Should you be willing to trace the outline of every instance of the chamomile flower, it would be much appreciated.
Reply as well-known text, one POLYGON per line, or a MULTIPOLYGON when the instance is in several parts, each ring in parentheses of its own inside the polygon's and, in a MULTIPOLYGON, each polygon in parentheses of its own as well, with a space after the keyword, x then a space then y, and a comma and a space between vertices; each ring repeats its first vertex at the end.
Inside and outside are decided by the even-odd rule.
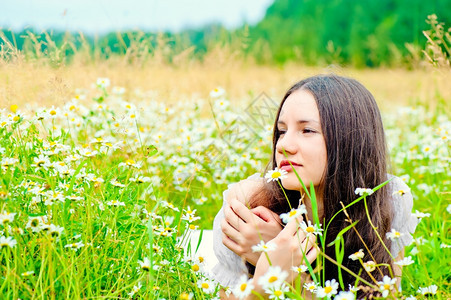
POLYGON ((371 189, 367 188, 356 188, 355 193, 356 195, 363 196, 368 196, 373 194, 375 192, 371 189))
POLYGON ((45 216, 38 216, 36 217, 29 217, 28 221, 25 228, 33 230, 31 231, 33 232, 39 232, 42 230, 42 226, 47 222, 47 217, 45 216))
POLYGON ((404 233, 402 233, 393 228, 392 229, 391 231, 386 233, 387 237, 393 241, 395 241, 399 239, 400 237, 404 235, 404 233))
POLYGON ((47 233, 49 236, 57 241, 59 241, 59 238, 64 229, 63 227, 52 224, 49 225, 49 231, 48 229, 47 233))
POLYGON ((182 292, 179 297, 180 300, 189 300, 193 299, 193 295, 194 296, 192 292, 191 293, 183 292, 182 292))
POLYGON ((286 299, 285 297, 285 293, 289 291, 289 290, 288 286, 284 283, 281 284, 276 286, 272 286, 268 288, 264 289, 265 293, 269 295, 269 299, 278 299, 276 300, 282 299, 286 299))
POLYGON ((103 89, 109 86, 110 86, 110 79, 108 78, 98 78, 96 82, 96 84, 99 88, 103 88, 103 89))
POLYGON ((86 157, 92 157, 98 154, 98 151, 89 149, 90 148, 81 148, 78 150, 80 155, 86 157))
POLYGON ((317 283, 313 282, 307 282, 309 283, 304 283, 303 288, 312 293, 316 293, 317 290, 319 286, 317 283))
POLYGON ((334 279, 330 280, 327 280, 324 287, 318 287, 318 288, 316 292, 317 297, 323 298, 324 297, 330 298, 334 295, 337 294, 338 286, 339 286, 338 282, 334 279))
POLYGON ((308 237, 312 235, 322 235, 322 233, 323 229, 319 228, 321 227, 321 224, 319 224, 319 226, 316 224, 312 225, 311 221, 309 219, 307 224, 305 221, 302 221, 299 226, 300 226, 304 233, 306 233, 306 237, 308 237))
POLYGON ((268 288, 280 286, 285 280, 288 276, 287 272, 282 270, 280 266, 270 266, 267 271, 263 276, 259 278, 258 283, 264 289, 268 289, 268 288))
POLYGON ((360 249, 360 250, 350 255, 349 254, 349 259, 352 259, 354 261, 361 259, 363 259, 364 256, 363 249, 360 249))
POLYGON ((250 295, 254 287, 253 283, 253 279, 249 279, 247 275, 242 275, 240 278, 239 282, 232 291, 235 296, 239 299, 243 299, 250 295))
POLYGON ((265 177, 267 180, 267 182, 276 181, 281 180, 287 178, 287 174, 288 174, 286 170, 280 169, 276 167, 274 170, 271 170, 266 173, 265 177))
POLYGON ((8 223, 12 223, 14 219, 14 218, 17 213, 13 213, 3 212, 4 213, 0 213, 0 225, 6 226, 5 225, 8 223))
POLYGON ((431 294, 434 295, 436 294, 438 289, 437 285, 434 284, 424 288, 420 287, 419 288, 417 291, 417 293, 419 293, 423 295, 431 294))
POLYGON ((129 181, 138 183, 142 183, 149 182, 151 181, 150 177, 146 177, 141 175, 136 174, 138 175, 135 175, 135 177, 130 178, 129 181))
POLYGON ((308 269, 309 268, 305 265, 302 265, 298 266, 293 266, 292 265, 291 270, 297 273, 303 273, 307 271, 308 269))
POLYGON ((221 87, 217 87, 210 92, 210 97, 214 98, 218 98, 224 95, 225 94, 225 90, 221 87))
POLYGON ((425 213, 419 212, 417 209, 414 214, 413 212, 412 215, 421 220, 421 219, 426 217, 430 217, 431 214, 429 213, 425 213))
POLYGON ((174 211, 178 212, 180 211, 179 208, 175 207, 176 206, 172 203, 165 201, 161 201, 161 205, 166 208, 168 208, 174 211))
POLYGON ((368 272, 370 272, 374 271, 376 267, 376 263, 373 261, 368 261, 364 263, 363 264, 364 269, 368 272))
POLYGON ((414 263, 414 261, 413 261, 411 256, 410 256, 403 258, 403 259, 396 262, 394 264, 401 266, 404 266, 409 265, 414 263))
POLYGON ((140 260, 138 260, 138 264, 140 265, 141 270, 146 271, 150 271, 151 265, 149 258, 145 257, 142 261, 140 260))
POLYGON ((30 276, 36 273, 32 270, 31 270, 29 271, 28 271, 21 273, 21 276, 26 277, 30 276))
POLYGON ((125 166, 128 167, 133 167, 139 169, 142 167, 142 162, 135 162, 135 161, 131 159, 128 159, 124 162, 119 163, 119 167, 125 166))
POLYGON ((126 186, 115 179, 113 179, 110 181, 110 185, 111 183, 112 185, 118 187, 123 188, 126 186))
POLYGON ((10 236, 11 237, 0 236, 0 249, 8 247, 10 248, 14 248, 16 246, 17 242, 14 238, 10 236))
POLYGON ((190 224, 186 224, 186 229, 191 232, 195 231, 199 229, 199 226, 198 225, 190 224))
POLYGON ((381 291, 382 295, 384 298, 387 297, 391 290, 393 289, 396 282, 396 280, 394 277, 393 279, 388 276, 384 276, 383 280, 379 282, 378 281, 379 290, 381 291))
POLYGON ((356 299, 355 294, 349 291, 340 291, 340 293, 333 299, 338 300, 354 300, 356 299))
POLYGON ((81 242, 83 241, 78 241, 80 242, 69 243, 71 244, 66 244, 64 247, 74 251, 76 251, 86 245, 81 242))
POLYGON ((107 205, 117 207, 121 206, 125 206, 125 203, 117 200, 111 200, 107 202, 107 205))
POLYGON ((261 239, 260 243, 251 247, 253 252, 267 252, 274 251, 277 247, 277 246, 274 242, 270 241, 267 243, 266 243, 262 240, 261 239))
POLYGON ((202 280, 198 280, 197 283, 198 287, 205 293, 207 294, 211 294, 215 290, 215 286, 212 280, 206 279, 200 279, 202 280))
POLYGON ((142 285, 139 281, 138 285, 134 285, 132 289, 128 294, 129 297, 132 297, 139 292, 139 291, 142 287, 142 285))
POLYGON ((280 215, 281 220, 286 224, 295 219, 299 216, 299 215, 304 214, 307 212, 304 204, 302 204, 296 209, 290 209, 292 210, 287 213, 284 213, 280 215))

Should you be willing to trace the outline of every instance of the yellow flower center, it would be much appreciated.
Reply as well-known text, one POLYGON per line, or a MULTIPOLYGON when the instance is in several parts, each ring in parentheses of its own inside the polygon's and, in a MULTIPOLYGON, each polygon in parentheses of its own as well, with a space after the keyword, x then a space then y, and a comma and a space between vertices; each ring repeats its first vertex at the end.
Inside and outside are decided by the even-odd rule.
POLYGON ((10 106, 10 110, 14 113, 17 111, 18 107, 19 106, 14 104, 10 106))
POLYGON ((196 264, 192 266, 192 270, 195 272, 199 271, 200 267, 199 269, 199 266, 196 264))
POLYGON ((272 173, 272 177, 273 179, 281 177, 281 173, 278 171, 276 171, 272 173))
POLYGON ((332 287, 328 286, 326 286, 324 290, 326 294, 330 293, 332 291, 332 287))
POLYGON ((208 289, 209 288, 209 284, 205 282, 203 283, 202 283, 201 287, 204 289, 208 289))
POLYGON ((293 210, 289 212, 289 217, 293 217, 296 213, 296 210, 293 210))
POLYGON ((51 110, 50 113, 52 115, 56 115, 56 111, 55 110, 51 110))
POLYGON ((18 120, 19 122, 20 117, 16 115, 13 119, 13 121, 17 122, 18 120))
POLYGON ((313 233, 315 231, 313 227, 311 226, 310 226, 306 228, 306 231, 309 233, 313 233))
POLYGON ((201 263, 204 262, 204 258, 200 256, 198 257, 200 258, 198 258, 201 263))
POLYGON ((180 297, 181 300, 189 300, 189 295, 188 294, 184 292, 184 293, 181 294, 180 297))
POLYGON ((247 283, 244 283, 240 285, 240 289, 243 293, 247 287, 247 283))
POLYGON ((191 225, 193 224, 189 225, 189 229, 191 230, 195 230, 196 226, 195 228, 195 225, 191 225))
POLYGON ((274 295, 277 297, 279 297, 283 295, 283 292, 279 290, 275 290, 277 291, 274 291, 274 295))
POLYGON ((390 289, 390 285, 388 284, 384 284, 384 286, 383 286, 385 290, 389 290, 390 289))
POLYGON ((271 276, 268 281, 270 283, 272 283, 278 280, 278 277, 276 276, 271 276))

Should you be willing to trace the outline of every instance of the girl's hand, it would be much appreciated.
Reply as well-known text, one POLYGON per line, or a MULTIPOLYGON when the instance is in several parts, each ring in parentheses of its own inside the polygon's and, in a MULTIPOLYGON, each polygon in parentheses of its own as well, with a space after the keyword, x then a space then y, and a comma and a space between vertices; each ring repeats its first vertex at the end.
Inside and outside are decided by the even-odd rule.
POLYGON ((241 202, 235 199, 230 199, 229 204, 224 209, 225 218, 221 221, 221 227, 224 234, 222 240, 223 244, 238 255, 242 257, 255 266, 261 253, 252 252, 252 246, 259 244, 261 240, 267 242, 277 236, 282 231, 282 226, 278 215, 265 207, 260 206, 251 210, 241 202))
POLYGON ((318 254, 315 235, 309 235, 307 238, 305 233, 298 226, 299 220, 291 220, 286 226, 286 227, 271 241, 277 245, 276 249, 267 253, 268 257, 265 255, 261 255, 256 265, 254 284, 258 284, 258 278, 264 275, 267 271, 270 265, 269 260, 272 266, 280 266, 282 270, 286 271, 289 275, 286 281, 292 283, 299 274, 290 269, 294 266, 297 267, 302 264, 306 265, 304 258, 304 254, 310 264, 315 260, 318 254))

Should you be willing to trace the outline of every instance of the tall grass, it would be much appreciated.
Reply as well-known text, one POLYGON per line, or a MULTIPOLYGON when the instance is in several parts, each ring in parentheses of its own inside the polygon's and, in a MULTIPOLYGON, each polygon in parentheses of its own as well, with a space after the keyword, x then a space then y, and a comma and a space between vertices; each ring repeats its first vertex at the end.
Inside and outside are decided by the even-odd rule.
MULTIPOLYGON (((37 41, 29 38, 34 54, 18 52, 13 42, 1 49, 0 68, 0 168, 0 294, 4 299, 123 298, 166 299, 211 299, 220 288, 203 274, 206 259, 187 252, 192 230, 211 229, 212 219, 222 204, 222 192, 229 184, 261 171, 268 160, 270 151, 270 127, 255 127, 239 138, 240 145, 251 145, 245 149, 233 147, 226 132, 238 121, 252 123, 243 111, 263 91, 276 100, 291 83, 303 77, 328 70, 293 64, 280 68, 256 65, 239 57, 227 47, 211 49, 202 62, 192 61, 189 48, 169 64, 164 58, 166 41, 151 56, 147 56, 146 43, 138 40, 120 56, 99 59, 95 49, 78 50, 70 64, 66 64, 63 50, 71 45, 53 45, 51 40, 37 41), (38 45, 44 41, 48 50, 43 54, 38 45), (225 94, 219 89, 209 94, 217 86, 225 87, 225 94)), ((450 109, 449 70, 424 68, 415 70, 368 70, 332 69, 337 72, 357 78, 373 91, 382 108, 394 172, 410 185, 414 198, 414 209, 424 214, 415 234, 415 242, 406 248, 406 256, 411 256, 414 263, 403 268, 402 297, 446 299, 450 297, 448 266, 450 259, 449 219, 450 171, 450 109), (437 285, 437 292, 421 289, 437 285)))

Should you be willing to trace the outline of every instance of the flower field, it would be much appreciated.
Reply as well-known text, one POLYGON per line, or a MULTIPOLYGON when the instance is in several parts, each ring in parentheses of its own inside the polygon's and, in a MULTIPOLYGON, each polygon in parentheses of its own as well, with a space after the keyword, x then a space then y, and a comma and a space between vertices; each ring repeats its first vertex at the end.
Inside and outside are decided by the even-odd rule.
MULTIPOLYGON (((272 134, 273 115, 278 104, 262 94, 243 107, 235 104, 224 89, 213 86, 208 98, 170 104, 166 103, 150 92, 136 91, 129 93, 106 78, 99 78, 92 86, 72 91, 72 95, 62 106, 42 107, 20 104, 0 108, 0 299, 90 299, 94 298, 137 299, 210 299, 219 297, 220 286, 211 279, 205 270, 206 258, 189 251, 193 230, 211 229, 214 216, 222 204, 222 192, 231 184, 263 170, 269 159, 272 134)), ((412 244, 405 249, 401 291, 397 291, 390 280, 381 284, 393 287, 381 293, 389 299, 448 299, 451 295, 449 284, 451 194, 451 118, 449 114, 449 100, 437 94, 437 106, 403 106, 383 113, 392 164, 392 173, 400 177, 410 186, 414 199, 414 212, 420 220, 412 244)), ((273 297, 301 299, 301 292, 288 288, 273 297)), ((317 282, 315 289, 332 290, 332 283, 317 282)), ((353 299, 353 292, 341 294, 342 299, 353 299)))

